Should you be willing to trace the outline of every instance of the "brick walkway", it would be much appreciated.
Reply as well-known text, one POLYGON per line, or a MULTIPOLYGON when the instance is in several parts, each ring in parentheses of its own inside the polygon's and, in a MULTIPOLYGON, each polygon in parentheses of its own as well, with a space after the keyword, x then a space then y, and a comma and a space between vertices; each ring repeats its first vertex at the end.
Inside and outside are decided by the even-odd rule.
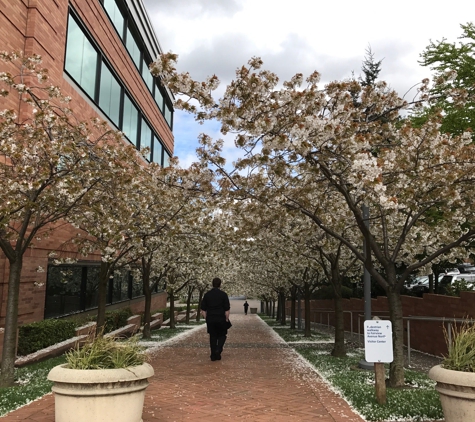
MULTIPOLYGON (((209 358, 208 337, 204 326, 183 335, 155 351, 151 362, 156 372, 147 389, 143 417, 143 422, 170 421, 222 421, 226 420, 281 421, 355 422, 364 420, 351 411, 347 403, 329 390, 317 375, 306 367, 293 351, 280 342, 271 329, 255 315, 231 314, 232 325, 221 361, 211 362, 209 358)), ((54 397, 50 394, 41 399, 15 411, 4 417, 1 421, 54 422, 54 397)))

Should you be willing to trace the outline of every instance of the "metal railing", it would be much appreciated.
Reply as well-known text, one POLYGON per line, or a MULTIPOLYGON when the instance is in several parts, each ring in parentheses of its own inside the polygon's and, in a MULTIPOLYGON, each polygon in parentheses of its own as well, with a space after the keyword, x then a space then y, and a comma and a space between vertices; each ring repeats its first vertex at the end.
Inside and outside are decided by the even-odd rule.
MULTIPOLYGON (((407 357, 408 365, 411 365, 411 321, 424 321, 441 322, 447 325, 446 329, 448 338, 449 351, 452 343, 452 324, 467 322, 474 324, 475 320, 463 318, 432 317, 426 316, 411 316, 404 317, 402 319, 407 321, 407 357)), ((311 313, 313 317, 311 322, 318 324, 317 319, 317 315, 320 314, 320 325, 326 325, 329 330, 330 328, 330 315, 336 311, 326 308, 321 309, 311 310, 311 313), (326 313, 326 324, 323 322, 323 318, 326 313)), ((361 344, 363 342, 362 338, 364 337, 361 333, 361 319, 364 318, 364 314, 358 312, 358 338, 361 344)), ((342 311, 345 313, 349 313, 351 318, 350 331, 351 338, 354 338, 353 313, 362 311, 342 311)), ((379 311, 372 316, 377 316, 381 319, 389 319, 389 311, 379 311)))

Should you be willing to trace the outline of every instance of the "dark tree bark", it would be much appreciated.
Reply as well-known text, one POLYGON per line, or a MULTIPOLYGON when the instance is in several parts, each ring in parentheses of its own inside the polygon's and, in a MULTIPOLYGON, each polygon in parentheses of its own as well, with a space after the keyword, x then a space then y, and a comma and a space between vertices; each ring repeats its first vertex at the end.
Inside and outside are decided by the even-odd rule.
POLYGON ((169 327, 170 329, 174 329, 176 328, 175 317, 175 303, 174 305, 175 300, 174 289, 170 289, 169 294, 170 304, 169 309, 170 307, 170 323, 169 327))
MULTIPOLYGON (((389 387, 403 387, 405 383, 404 378, 404 333, 403 318, 401 297, 399 291, 393 291, 400 287, 396 287, 396 289, 389 288, 386 293, 388 300, 390 319, 392 323, 393 337, 393 361, 390 365, 390 374, 389 387)), ((395 286, 396 282, 392 285, 395 286)))
POLYGON ((280 324, 283 326, 287 325, 286 324, 286 310, 285 306, 286 298, 285 291, 282 287, 279 292, 279 298, 281 306, 280 319, 280 324))
POLYGON ((186 324, 188 324, 190 323, 191 301, 192 295, 196 287, 189 285, 187 291, 187 301, 186 306, 187 304, 186 313, 186 320, 185 318, 186 324))
POLYGON ((311 337, 311 319, 310 300, 311 292, 310 285, 307 281, 304 284, 304 297, 305 307, 304 305, 305 324, 304 337, 311 337))
POLYGON ((337 259, 332 265, 332 283, 334 295, 335 326, 335 330, 334 347, 332 351, 332 355, 336 357, 342 357, 346 356, 346 351, 344 339, 344 316, 342 303, 341 280, 339 267, 337 259))
POLYGON ((18 310, 20 290, 20 278, 22 266, 22 253, 16 253, 12 259, 9 258, 10 271, 9 275, 8 288, 7 305, 5 319, 5 323, 4 340, 2 352, 2 362, 0 378, 0 387, 6 387, 14 385, 14 367, 16 356, 16 348, 18 320, 18 310))
POLYGON ((200 322, 201 318, 201 305, 204 294, 204 289, 200 289, 199 292, 198 309, 198 311, 196 317, 196 321, 199 322, 200 322))
POLYGON ((144 326, 142 336, 143 339, 151 339, 151 330, 150 326, 151 320, 151 312, 152 290, 152 286, 150 284, 151 262, 142 257, 142 268, 143 286, 143 290, 145 298, 144 311, 144 326))
POLYGON ((105 322, 105 318, 107 299, 107 295, 109 279, 112 273, 113 267, 111 263, 101 261, 98 290, 98 301, 97 318, 96 335, 102 335, 104 330, 105 322))
POLYGON ((278 321, 280 321, 281 315, 281 308, 282 308, 281 304, 281 300, 280 293, 278 293, 277 298, 277 311, 275 316, 275 320, 278 321))
POLYGON ((296 325, 295 321, 296 317, 296 306, 297 288, 296 286, 292 286, 291 291, 291 306, 290 325, 290 329, 296 329, 296 325))

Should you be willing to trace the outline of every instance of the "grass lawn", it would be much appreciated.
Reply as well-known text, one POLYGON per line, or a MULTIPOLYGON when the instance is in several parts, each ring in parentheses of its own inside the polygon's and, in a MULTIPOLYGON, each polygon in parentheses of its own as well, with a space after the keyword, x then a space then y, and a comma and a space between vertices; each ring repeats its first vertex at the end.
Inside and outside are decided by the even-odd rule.
POLYGON ((65 363, 64 355, 43 362, 32 364, 26 367, 15 369, 15 378, 17 385, 13 387, 5 388, 0 388, 0 417, 15 409, 25 405, 34 400, 50 392, 53 383, 46 379, 49 372, 54 366, 65 363))
POLYGON ((369 421, 423 421, 444 419, 438 394, 434 388, 435 384, 425 373, 405 369, 406 388, 398 389, 387 389, 387 405, 380 405, 376 402, 374 384, 374 372, 362 370, 358 366, 359 361, 364 358, 364 350, 351 344, 347 345, 348 352, 346 358, 335 358, 330 355, 332 344, 327 343, 329 339, 328 334, 320 334, 312 331, 312 338, 305 338, 302 330, 292 330, 281 326, 270 318, 261 316, 281 337, 315 368, 318 373, 338 392, 345 398, 356 411, 369 421))

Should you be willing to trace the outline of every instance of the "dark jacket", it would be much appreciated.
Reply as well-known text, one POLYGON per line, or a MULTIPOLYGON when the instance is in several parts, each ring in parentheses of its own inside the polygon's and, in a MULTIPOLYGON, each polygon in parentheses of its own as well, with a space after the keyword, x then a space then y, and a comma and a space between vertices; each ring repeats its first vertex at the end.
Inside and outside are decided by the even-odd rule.
POLYGON ((228 296, 226 293, 218 288, 213 288, 204 295, 201 305, 201 309, 207 313, 207 320, 225 319, 225 312, 230 310, 230 304, 228 296))

